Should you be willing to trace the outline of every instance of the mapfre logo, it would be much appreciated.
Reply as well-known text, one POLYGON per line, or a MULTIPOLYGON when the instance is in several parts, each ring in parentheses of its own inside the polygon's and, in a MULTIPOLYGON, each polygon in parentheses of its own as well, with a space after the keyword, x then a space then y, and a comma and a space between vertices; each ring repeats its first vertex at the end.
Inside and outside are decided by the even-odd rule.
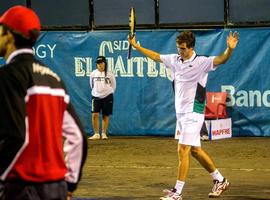
POLYGON ((212 133, 213 136, 224 135, 230 135, 230 128, 225 128, 227 129, 223 129, 213 130, 212 133))

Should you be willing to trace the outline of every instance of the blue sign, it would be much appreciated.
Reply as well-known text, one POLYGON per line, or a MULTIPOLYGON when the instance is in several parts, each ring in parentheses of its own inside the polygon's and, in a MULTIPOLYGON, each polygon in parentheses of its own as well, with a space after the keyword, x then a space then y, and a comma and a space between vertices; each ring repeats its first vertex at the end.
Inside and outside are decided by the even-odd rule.
MULTIPOLYGON (((175 127, 174 94, 172 88, 170 72, 162 63, 156 63, 133 49, 131 60, 127 59, 128 42, 127 37, 127 31, 96 31, 94 32, 43 32, 34 49, 36 57, 45 63, 57 73, 65 82, 71 96, 71 100, 88 133, 92 133, 91 116, 91 90, 89 84, 89 75, 95 68, 95 59, 99 54, 107 57, 109 69, 116 75, 117 86, 116 90, 113 114, 110 118, 109 135, 173 135, 175 127)), ((232 118, 234 136, 270 136, 270 127, 268 123, 270 119, 270 80, 269 75, 270 57, 266 54, 270 53, 270 28, 248 28, 229 30, 225 29, 200 31, 193 31, 196 35, 196 53, 200 55, 220 55, 226 48, 226 38, 230 31, 239 31, 240 39, 238 45, 229 61, 225 64, 220 66, 214 72, 210 72, 207 87, 207 91, 227 91, 229 95, 227 104, 229 113, 232 118)), ((163 54, 176 53, 175 41, 178 31, 174 30, 165 30, 161 31, 138 31, 136 35, 138 43, 145 47, 163 54)))

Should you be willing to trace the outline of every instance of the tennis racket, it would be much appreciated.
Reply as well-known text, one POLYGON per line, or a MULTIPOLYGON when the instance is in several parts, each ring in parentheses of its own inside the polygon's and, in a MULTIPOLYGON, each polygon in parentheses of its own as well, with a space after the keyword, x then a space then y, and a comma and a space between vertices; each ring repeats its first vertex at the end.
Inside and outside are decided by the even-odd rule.
MULTIPOLYGON (((129 37, 132 38, 135 36, 136 28, 135 10, 132 6, 130 9, 129 20, 129 37)), ((128 59, 130 59, 131 55, 132 45, 129 44, 128 55, 128 59)))

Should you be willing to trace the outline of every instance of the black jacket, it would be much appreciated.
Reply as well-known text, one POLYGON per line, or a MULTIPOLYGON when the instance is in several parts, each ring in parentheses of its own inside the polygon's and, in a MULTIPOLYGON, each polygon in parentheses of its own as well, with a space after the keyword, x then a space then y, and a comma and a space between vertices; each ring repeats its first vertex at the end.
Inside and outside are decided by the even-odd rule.
POLYGON ((38 183, 62 180, 67 180, 69 191, 74 191, 80 179, 82 168, 86 158, 87 146, 86 137, 80 122, 70 102, 69 96, 62 81, 58 75, 39 61, 34 58, 31 49, 21 49, 11 53, 9 63, 0 68, 0 174, 0 180, 5 181, 10 181, 15 180, 38 183))

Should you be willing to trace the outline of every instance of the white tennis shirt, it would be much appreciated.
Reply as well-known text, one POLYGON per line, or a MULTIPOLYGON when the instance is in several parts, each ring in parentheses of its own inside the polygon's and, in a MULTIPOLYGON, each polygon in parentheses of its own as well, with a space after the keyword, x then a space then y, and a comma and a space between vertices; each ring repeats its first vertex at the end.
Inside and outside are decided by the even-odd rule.
POLYGON ((171 68, 174 80, 175 88, 175 109, 177 114, 193 112, 202 113, 204 112, 205 102, 205 88, 207 81, 208 76, 208 72, 215 70, 214 66, 213 61, 215 57, 213 56, 209 57, 203 56, 198 56, 194 51, 191 58, 187 60, 183 61, 180 55, 176 54, 160 55, 160 58, 167 68, 171 68))
POLYGON ((89 78, 90 85, 92 89, 92 96, 100 98, 104 98, 109 95, 113 93, 115 93, 114 92, 116 88, 116 82, 115 77, 113 73, 109 71, 107 71, 107 75, 105 78, 105 72, 100 72, 99 70, 95 69, 90 75, 90 80, 89 78))

